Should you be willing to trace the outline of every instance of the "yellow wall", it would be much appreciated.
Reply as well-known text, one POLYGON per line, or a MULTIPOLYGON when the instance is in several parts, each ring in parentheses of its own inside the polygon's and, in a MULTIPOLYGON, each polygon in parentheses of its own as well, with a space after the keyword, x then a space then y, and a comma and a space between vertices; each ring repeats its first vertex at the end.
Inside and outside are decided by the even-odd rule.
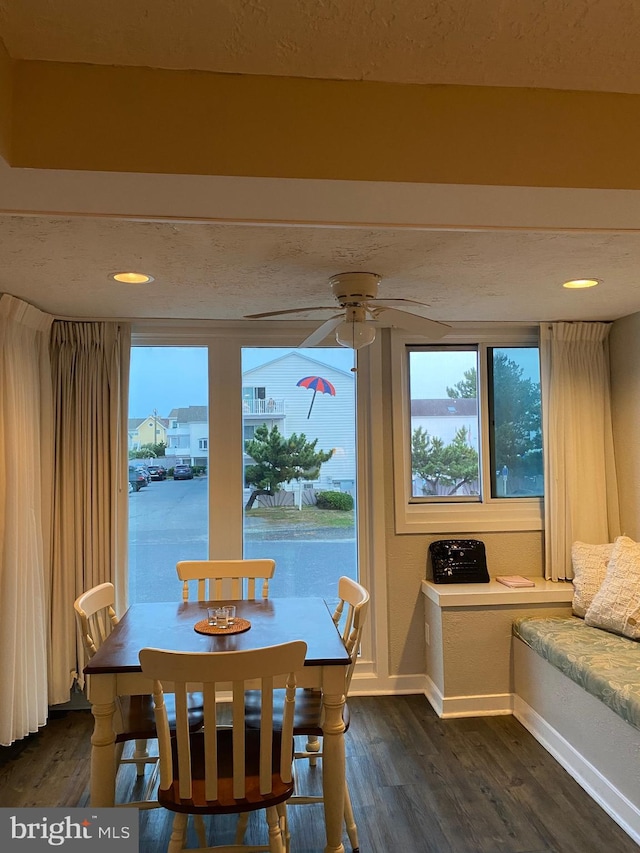
POLYGON ((3 42, 0 38, 0 156, 9 163, 10 159, 10 151, 12 124, 12 63, 8 55, 3 42))
POLYGON ((603 93, 479 87, 402 85, 371 82, 348 82, 29 61, 15 62, 15 90, 11 165, 18 167, 171 173, 530 186, 640 188, 640 96, 603 93))
POLYGON ((166 443, 166 429, 159 419, 154 424, 154 416, 152 415, 142 422, 136 431, 137 439, 142 445, 162 442, 166 443))

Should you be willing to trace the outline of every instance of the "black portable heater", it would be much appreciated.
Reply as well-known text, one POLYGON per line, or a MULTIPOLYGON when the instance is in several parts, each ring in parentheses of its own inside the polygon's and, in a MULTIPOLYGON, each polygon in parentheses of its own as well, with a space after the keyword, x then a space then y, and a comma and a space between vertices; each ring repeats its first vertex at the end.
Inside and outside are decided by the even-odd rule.
MULTIPOLYGON (((439 540, 430 544, 429 549, 433 579, 433 583, 488 583, 490 579, 486 562, 485 544, 481 541, 471 539, 439 540)), ((427 578, 429 576, 427 560, 427 578)))

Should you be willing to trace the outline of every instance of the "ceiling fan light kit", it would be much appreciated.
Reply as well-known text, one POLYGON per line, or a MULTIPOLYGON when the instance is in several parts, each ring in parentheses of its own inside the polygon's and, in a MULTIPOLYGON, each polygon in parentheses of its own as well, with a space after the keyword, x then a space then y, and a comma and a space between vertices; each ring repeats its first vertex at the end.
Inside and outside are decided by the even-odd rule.
MULTIPOLYGON (((320 345, 333 331, 339 344, 356 350, 369 345, 376 339, 376 326, 392 326, 407 330, 412 333, 432 340, 441 338, 451 329, 448 325, 428 318, 420 314, 401 309, 409 304, 416 312, 429 306, 416 300, 402 297, 378 298, 378 287, 382 276, 369 272, 350 272, 336 275, 329 280, 333 295, 341 310, 321 325, 298 346, 302 348, 320 345), (399 303, 403 304, 401 308, 393 307, 399 303)), ((292 308, 249 315, 245 319, 261 319, 291 314, 333 310, 332 306, 310 306, 305 308, 292 308)))
POLYGON ((360 349, 373 343, 376 336, 376 332, 375 327, 371 324, 366 322, 366 316, 364 308, 359 308, 355 307, 346 309, 346 319, 337 326, 335 334, 336 340, 339 345, 356 350, 360 349))

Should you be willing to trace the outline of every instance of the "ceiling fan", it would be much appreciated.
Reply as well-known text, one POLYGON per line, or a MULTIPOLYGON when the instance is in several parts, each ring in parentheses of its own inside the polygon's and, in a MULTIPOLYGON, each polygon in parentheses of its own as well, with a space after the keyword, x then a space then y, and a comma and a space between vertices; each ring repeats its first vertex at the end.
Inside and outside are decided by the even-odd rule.
MULTIPOLYGON (((446 324, 432 320, 420 315, 394 307, 398 304, 422 309, 429 306, 415 300, 400 297, 388 298, 378 298, 378 287, 382 276, 369 272, 351 272, 334 275, 329 281, 333 295, 341 310, 321 325, 301 343, 299 347, 312 347, 318 345, 335 330, 336 340, 342 346, 358 349, 374 343, 377 327, 391 326, 400 328, 429 339, 438 339, 444 336, 451 327, 446 324)), ((260 319, 313 311, 335 310, 335 304, 302 308, 296 308, 245 315, 245 319, 260 319)))

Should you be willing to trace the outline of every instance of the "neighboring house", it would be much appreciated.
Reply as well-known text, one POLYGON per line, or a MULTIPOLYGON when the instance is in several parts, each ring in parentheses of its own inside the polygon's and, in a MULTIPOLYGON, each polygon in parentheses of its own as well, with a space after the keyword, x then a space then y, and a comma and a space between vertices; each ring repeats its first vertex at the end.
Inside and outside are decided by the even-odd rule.
MULTIPOLYGON (((354 415, 355 399, 353 374, 296 352, 292 352, 243 373, 242 398, 243 424, 243 440, 251 440, 258 426, 265 424, 270 428, 276 425, 284 436, 304 433, 308 440, 318 439, 316 450, 334 450, 333 458, 322 465, 319 478, 313 484, 322 488, 354 490, 356 460, 354 415), (318 392, 314 398, 313 390, 297 386, 298 381, 308 376, 320 376, 335 386, 335 396, 318 392)), ((208 467, 208 407, 192 405, 172 409, 167 418, 167 464, 171 466, 177 462, 208 467)), ((293 489, 297 487, 297 482, 282 487, 293 489)), ((245 455, 245 464, 250 464, 250 458, 245 455)))
POLYGON ((168 420, 159 416, 154 412, 146 418, 133 418, 128 420, 128 444, 129 450, 139 450, 143 445, 163 443, 167 444, 167 434, 168 420))
POLYGON ((172 409, 168 416, 167 445, 166 454, 168 468, 181 463, 208 467, 208 411, 207 406, 192 405, 187 407, 180 407, 172 409))
POLYGON ((478 451, 478 417, 477 400, 473 398, 462 398, 456 399, 446 398, 444 399, 412 399, 411 404, 411 426, 412 434, 419 426, 432 437, 440 437, 446 445, 451 442, 460 428, 464 427, 467 432, 467 443, 478 451))
MULTIPOLYGON (((313 482, 316 487, 352 491, 355 485, 356 463, 354 407, 355 402, 354 374, 332 366, 297 352, 292 352, 243 373, 243 431, 245 440, 252 439, 256 428, 264 423, 271 427, 276 424, 283 435, 304 434, 308 440, 318 439, 316 450, 334 450, 333 457, 321 466, 319 479, 313 482), (297 386, 298 381, 309 376, 319 376, 329 381, 335 388, 335 396, 318 392, 314 398, 313 390, 297 386)), ((296 482, 282 486, 289 489, 297 488, 296 482)), ((245 456, 245 464, 250 464, 250 459, 245 456)))

